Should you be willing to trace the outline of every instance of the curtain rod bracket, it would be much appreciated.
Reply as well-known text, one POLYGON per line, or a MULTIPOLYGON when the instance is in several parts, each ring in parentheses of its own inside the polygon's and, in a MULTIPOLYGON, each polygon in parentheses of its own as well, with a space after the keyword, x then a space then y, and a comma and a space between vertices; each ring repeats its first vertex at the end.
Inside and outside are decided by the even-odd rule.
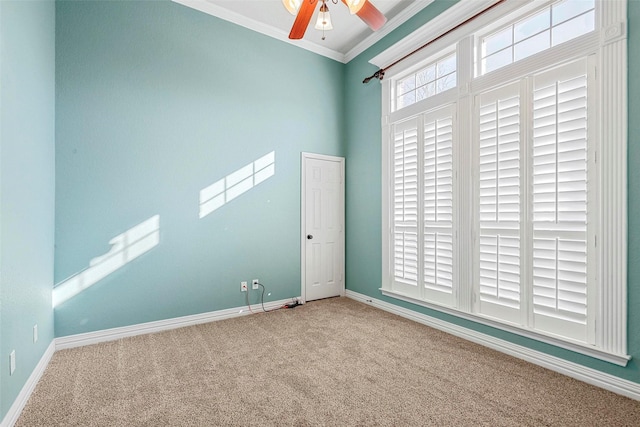
POLYGON ((375 72, 372 76, 368 77, 363 80, 363 84, 366 84, 371 80, 375 78, 379 79, 380 81, 383 80, 385 72, 385 70, 383 69, 379 69, 379 70, 375 72))

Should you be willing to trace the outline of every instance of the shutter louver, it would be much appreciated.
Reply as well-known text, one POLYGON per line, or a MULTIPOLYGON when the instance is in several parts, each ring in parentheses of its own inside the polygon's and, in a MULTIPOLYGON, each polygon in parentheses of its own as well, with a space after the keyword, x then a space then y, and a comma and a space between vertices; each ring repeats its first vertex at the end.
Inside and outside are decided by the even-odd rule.
POLYGON ((394 156, 394 215, 396 223, 413 223, 417 222, 418 189, 418 152, 417 129, 412 129, 396 134, 394 156))
POLYGON ((520 177, 521 173, 520 156, 521 133, 520 126, 520 101, 518 85, 511 85, 481 95, 479 111, 479 219, 480 231, 479 254, 479 286, 480 312, 509 321, 518 321, 520 302, 521 263, 520 232, 520 177))
POLYGON ((434 299, 440 302, 446 302, 440 297, 429 294, 429 290, 452 295, 453 291, 453 118, 449 109, 445 109, 425 116, 424 131, 424 286, 427 290, 427 299, 434 299))
POLYGON ((395 282, 412 286, 417 288, 418 282, 418 165, 418 133, 417 120, 412 120, 395 126, 394 133, 394 167, 393 171, 394 225, 393 231, 394 237, 394 274, 395 282))
POLYGON ((394 235, 394 265, 395 277, 409 284, 417 284, 418 265, 418 245, 417 234, 413 232, 401 232, 397 231, 394 235))
POLYGON ((554 333, 561 331, 572 338, 585 340, 587 330, 578 325, 586 325, 587 317, 587 85, 586 67, 582 61, 536 77, 534 92, 533 155, 533 299, 537 327, 541 328, 553 324, 554 333), (539 316, 557 319, 552 324, 539 316))

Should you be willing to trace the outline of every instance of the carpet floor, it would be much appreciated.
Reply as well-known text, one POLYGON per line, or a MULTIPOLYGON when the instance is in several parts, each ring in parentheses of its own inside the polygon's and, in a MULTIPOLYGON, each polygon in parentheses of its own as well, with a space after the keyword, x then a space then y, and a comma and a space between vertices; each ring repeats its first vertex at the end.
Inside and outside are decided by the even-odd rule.
POLYGON ((324 426, 640 426, 640 403, 346 298, 335 298, 308 303, 295 309, 253 315, 56 352, 19 419, 16 426, 263 426, 267 425, 324 426))

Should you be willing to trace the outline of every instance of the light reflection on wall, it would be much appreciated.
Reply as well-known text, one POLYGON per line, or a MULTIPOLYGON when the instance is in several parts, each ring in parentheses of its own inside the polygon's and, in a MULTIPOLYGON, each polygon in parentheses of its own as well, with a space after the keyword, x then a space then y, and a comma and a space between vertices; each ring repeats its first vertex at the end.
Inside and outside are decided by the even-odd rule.
POLYGON ((271 177, 275 174, 275 150, 230 174, 200 191, 200 206, 199 217, 203 218, 232 200, 264 181, 271 177))
POLYGON ((159 215, 156 215, 110 240, 111 248, 106 254, 92 259, 89 267, 63 281, 53 288, 53 308, 75 296, 138 257, 147 252, 159 244, 159 215))

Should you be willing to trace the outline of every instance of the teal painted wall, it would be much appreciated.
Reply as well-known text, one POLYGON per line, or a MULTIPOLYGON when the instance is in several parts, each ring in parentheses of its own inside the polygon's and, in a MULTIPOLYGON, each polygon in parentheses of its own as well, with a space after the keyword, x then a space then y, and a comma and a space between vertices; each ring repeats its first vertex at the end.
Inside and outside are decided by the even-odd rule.
MULTIPOLYGON (((4 417, 54 335, 51 287, 72 275, 86 270, 90 262, 111 250, 110 240, 157 214, 159 218, 159 244, 55 309, 55 333, 62 336, 244 305, 238 282, 258 277, 268 288, 270 301, 300 294, 299 231, 300 151, 347 156, 347 288, 640 383, 640 287, 640 222, 634 214, 640 205, 640 127, 640 82, 629 80, 629 314, 629 350, 634 358, 626 369, 381 296, 380 197, 380 86, 376 81, 364 86, 361 81, 376 70, 367 61, 454 4, 455 0, 439 0, 345 66, 165 0, 157 2, 66 1, 48 2, 0 0, 0 271, 0 418, 4 417), (270 152, 275 151, 275 175, 202 219, 198 215, 200 190, 270 152), (15 348, 18 360, 16 374, 8 376, 8 353, 15 348), (40 342, 32 344, 32 326, 39 323, 40 342), (55 273, 53 253, 55 228, 55 273)), ((629 1, 629 75, 639 74, 640 1, 629 1)))
POLYGON ((53 339, 53 316, 51 306, 51 289, 53 284, 54 226, 54 119, 55 110, 54 61, 55 10, 53 1, 0 1, 0 92, 1 96, 0 125, 0 421, 4 418, 31 373, 53 339), (16 372, 9 376, 9 352, 16 351, 16 372), (39 341, 33 344, 33 327, 37 323, 39 331, 39 341))
MULTIPOLYGON (((110 251, 109 240, 159 214, 160 244, 55 308, 55 334, 62 336, 241 306, 246 303, 239 289, 240 282, 258 278, 267 288, 266 302, 300 295, 300 159, 301 151, 343 156, 343 75, 344 65, 169 1, 139 2, 88 1, 58 1, 56 5, 56 241, 55 280, 57 284, 89 267, 91 260, 110 251), (204 218, 199 218, 199 190, 275 150, 275 175, 204 218)), ((250 291, 251 300, 257 303, 258 291, 250 291)))
MULTIPOLYGON (((471 322, 418 306, 382 296, 379 290, 381 286, 381 135, 380 131, 381 103, 381 87, 376 79, 363 86, 362 79, 376 71, 376 67, 368 63, 370 59, 400 40, 456 2, 447 0, 438 0, 388 36, 347 64, 345 78, 346 109, 349 113, 346 129, 346 156, 348 163, 346 184, 347 204, 346 235, 347 244, 346 281, 348 289, 506 340, 636 382, 640 382, 640 365, 637 360, 640 356, 640 221, 634 213, 640 211, 640 170, 636 165, 640 164, 640 122, 634 118, 640 117, 640 84, 637 79, 629 79, 629 213, 628 348, 633 358, 625 368, 471 322)), ((629 77, 640 74, 640 58, 637 54, 640 49, 640 1, 632 0, 629 4, 629 77)))

